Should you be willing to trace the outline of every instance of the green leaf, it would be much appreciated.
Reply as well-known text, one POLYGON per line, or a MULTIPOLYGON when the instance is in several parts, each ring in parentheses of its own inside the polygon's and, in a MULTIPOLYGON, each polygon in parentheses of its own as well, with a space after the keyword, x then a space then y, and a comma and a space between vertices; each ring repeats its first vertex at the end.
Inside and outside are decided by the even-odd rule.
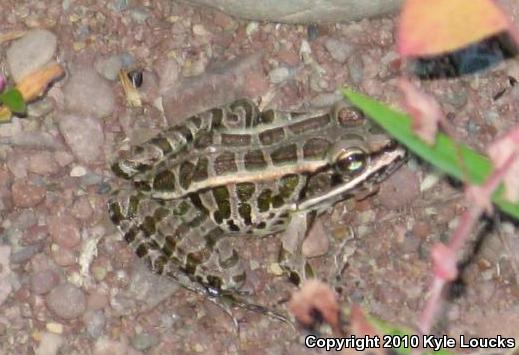
MULTIPOLYGON (((398 112, 379 102, 370 98, 348 89, 344 89, 343 94, 348 100, 376 122, 392 136, 417 155, 451 176, 468 183, 480 185, 488 178, 492 170, 492 164, 488 158, 476 152, 465 145, 456 143, 449 137, 442 133, 438 133, 436 144, 431 147, 417 137, 411 128, 412 119, 408 115, 398 112)), ((519 220, 519 203, 513 203, 504 199, 504 189, 501 185, 493 195, 493 201, 501 210, 519 220)))
MULTIPOLYGON (((386 336, 383 340, 388 340, 387 344, 395 345, 400 344, 398 348, 391 349, 398 355, 410 355, 413 351, 413 346, 417 345, 423 345, 423 336, 414 334, 410 329, 405 327, 395 326, 389 323, 373 317, 368 315, 368 320, 378 331, 386 336)), ((420 354, 431 355, 452 355, 452 352, 442 348, 442 349, 435 351, 434 350, 422 352, 420 354)))
POLYGON ((15 88, 11 88, 6 90, 0 94, 0 101, 6 106, 13 112, 18 113, 26 113, 26 104, 19 90, 15 88))

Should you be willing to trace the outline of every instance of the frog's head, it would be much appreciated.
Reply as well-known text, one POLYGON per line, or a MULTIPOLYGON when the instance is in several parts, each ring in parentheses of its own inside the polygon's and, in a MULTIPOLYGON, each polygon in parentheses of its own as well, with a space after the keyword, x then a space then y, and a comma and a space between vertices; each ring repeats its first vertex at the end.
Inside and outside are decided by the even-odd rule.
POLYGON ((304 198, 298 205, 299 210, 325 208, 330 205, 349 196, 357 197, 366 195, 374 191, 379 183, 399 167, 405 157, 405 150, 397 144, 377 126, 369 120, 359 111, 344 104, 339 104, 331 114, 332 126, 323 130, 325 140, 329 143, 323 156, 323 165, 310 174, 304 198))

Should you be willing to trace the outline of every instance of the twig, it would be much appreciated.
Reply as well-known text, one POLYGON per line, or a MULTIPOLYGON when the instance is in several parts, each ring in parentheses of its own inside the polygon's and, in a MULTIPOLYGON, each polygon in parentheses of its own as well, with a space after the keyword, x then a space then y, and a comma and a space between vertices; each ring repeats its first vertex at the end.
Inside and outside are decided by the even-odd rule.
MULTIPOLYGON (((437 271, 442 269, 443 265, 439 265, 439 260, 433 260, 435 271, 433 280, 431 284, 429 292, 430 296, 420 316, 418 327, 422 334, 428 334, 431 329, 435 318, 442 305, 442 294, 446 284, 454 279, 458 274, 448 275, 437 271)), ((486 210, 484 204, 476 202, 472 204, 470 208, 465 211, 461 217, 460 221, 447 246, 448 251, 455 257, 465 243, 479 218, 486 210)), ((518 157, 518 153, 514 151, 500 168, 495 169, 492 174, 481 187, 478 187, 478 192, 482 195, 478 196, 478 201, 489 201, 493 193, 502 181, 504 176, 518 157)))

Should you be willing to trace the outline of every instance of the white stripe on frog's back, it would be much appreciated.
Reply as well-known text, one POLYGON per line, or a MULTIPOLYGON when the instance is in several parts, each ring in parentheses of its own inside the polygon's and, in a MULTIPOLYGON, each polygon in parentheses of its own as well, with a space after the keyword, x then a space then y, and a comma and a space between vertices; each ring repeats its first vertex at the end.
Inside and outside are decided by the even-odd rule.
MULTIPOLYGON (((325 167, 330 164, 327 154, 337 135, 347 132, 352 133, 351 129, 346 130, 338 125, 329 114, 325 115, 320 113, 316 115, 304 114, 292 120, 285 120, 283 126, 279 119, 272 124, 262 124, 251 129, 209 133, 200 136, 203 144, 195 141, 193 149, 181 158, 171 160, 165 164, 158 165, 156 170, 135 179, 141 185, 145 184, 153 197, 169 199, 179 198, 201 190, 233 182, 274 180, 291 173, 299 174, 312 173, 325 167)), ((362 132, 358 131, 359 139, 362 132)), ((284 117, 290 117, 287 113, 284 117)))

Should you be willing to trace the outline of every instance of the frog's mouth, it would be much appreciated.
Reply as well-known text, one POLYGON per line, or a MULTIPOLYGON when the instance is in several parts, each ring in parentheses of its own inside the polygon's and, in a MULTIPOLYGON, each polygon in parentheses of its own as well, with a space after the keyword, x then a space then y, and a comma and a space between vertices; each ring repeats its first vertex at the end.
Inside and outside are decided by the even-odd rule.
POLYGON ((339 185, 333 188, 321 195, 309 198, 298 203, 294 206, 296 210, 309 210, 317 208, 326 203, 332 204, 343 196, 353 192, 360 187, 368 183, 374 185, 378 184, 397 169, 405 159, 406 151, 401 147, 394 147, 389 150, 385 150, 378 154, 372 157, 368 166, 364 171, 347 182, 339 185))

